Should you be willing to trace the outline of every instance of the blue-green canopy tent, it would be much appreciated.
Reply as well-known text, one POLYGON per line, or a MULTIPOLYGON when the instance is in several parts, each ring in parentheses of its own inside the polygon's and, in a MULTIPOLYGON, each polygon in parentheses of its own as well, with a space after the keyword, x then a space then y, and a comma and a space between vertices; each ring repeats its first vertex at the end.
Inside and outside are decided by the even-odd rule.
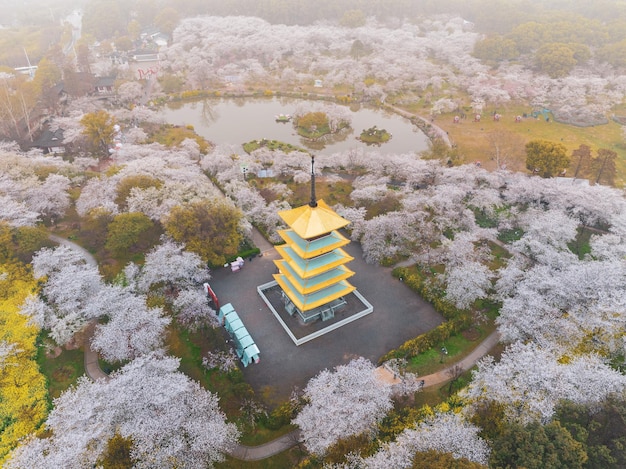
POLYGON ((225 328, 233 340, 235 347, 235 351, 245 367, 252 363, 258 363, 260 352, 257 346, 242 322, 239 316, 230 303, 220 307, 218 317, 223 323, 225 328))

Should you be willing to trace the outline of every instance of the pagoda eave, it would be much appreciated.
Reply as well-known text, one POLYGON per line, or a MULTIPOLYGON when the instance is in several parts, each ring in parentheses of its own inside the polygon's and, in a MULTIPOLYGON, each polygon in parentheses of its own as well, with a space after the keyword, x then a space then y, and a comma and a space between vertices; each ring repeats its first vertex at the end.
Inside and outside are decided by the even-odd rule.
POLYGON ((290 283, 285 280, 284 276, 275 273, 274 278, 282 290, 296 307, 302 312, 310 311, 320 306, 324 305, 344 296, 356 290, 356 288, 346 281, 342 281, 329 287, 309 295, 302 295, 293 289, 290 283))
POLYGON ((287 262, 283 260, 275 260, 274 263, 279 268, 279 273, 287 279, 291 285, 293 290, 297 291, 301 294, 310 294, 328 287, 342 280, 346 280, 354 275, 353 271, 344 266, 340 266, 336 268, 314 277, 304 279, 294 272, 287 262))

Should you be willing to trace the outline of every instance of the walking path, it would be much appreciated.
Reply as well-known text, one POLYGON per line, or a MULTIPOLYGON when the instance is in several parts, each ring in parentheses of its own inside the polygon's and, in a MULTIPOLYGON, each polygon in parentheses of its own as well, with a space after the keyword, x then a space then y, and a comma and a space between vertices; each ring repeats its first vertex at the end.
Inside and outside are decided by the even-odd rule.
POLYGON ((237 459, 247 461, 255 461, 265 459, 287 450, 299 444, 300 442, 300 430, 294 430, 263 445, 253 446, 238 445, 230 452, 230 456, 237 459))
MULTIPOLYGON (((95 328, 97 324, 97 320, 91 320, 88 324, 84 331, 84 339, 83 343, 84 349, 84 364, 85 372, 90 379, 94 381, 101 379, 109 380, 109 376, 101 370, 98 360, 98 356, 97 352, 91 349, 90 344, 95 328)), ((49 239, 61 245, 69 247, 75 251, 79 252, 84 258, 87 264, 97 268, 98 264, 92 254, 81 246, 69 240, 50 233, 49 239)))
MULTIPOLYGON (((469 370, 477 361, 488 353, 499 341, 500 336, 498 332, 494 331, 467 356, 458 362, 444 369, 432 374, 420 377, 424 382, 424 387, 435 386, 447 382, 460 372, 469 370)), ((294 430, 267 443, 256 446, 236 445, 229 453, 232 457, 240 460, 253 461, 265 459, 282 452, 295 446, 300 442, 300 430, 294 430)), ((109 380, 109 376, 103 372, 99 365, 97 352, 91 349, 91 339, 98 320, 91 320, 85 329, 84 344, 84 365, 87 376, 94 381, 101 379, 109 380)), ((96 260, 87 250, 67 239, 54 235, 50 235, 50 240, 74 249, 82 254, 89 265, 97 266, 96 260)), ((253 240, 263 255, 272 250, 273 246, 254 228, 252 236, 253 240)))
POLYGON ((424 387, 429 387, 442 384, 450 380, 461 372, 465 372, 474 366, 478 360, 488 354, 493 347, 498 344, 500 337, 500 333, 496 330, 488 336, 467 356, 458 362, 444 369, 429 375, 420 377, 424 380, 424 387))
POLYGON ((423 124, 424 127, 422 129, 425 134, 432 139, 435 137, 439 138, 445 142, 450 147, 452 147, 452 143, 447 132, 437 125, 432 120, 430 121, 419 115, 412 113, 386 103, 383 107, 411 120, 412 119, 420 120, 423 124))
MULTIPOLYGON (((432 374, 419 377, 424 380, 424 387, 430 387, 439 385, 449 381, 452 377, 473 367, 477 361, 488 353, 499 341, 500 336, 498 332, 494 331, 467 356, 463 359, 449 367, 432 374)), ((295 430, 289 433, 262 445, 252 447, 239 445, 229 454, 233 457, 240 460, 253 461, 264 459, 296 446, 300 440, 300 434, 299 430, 295 430)))

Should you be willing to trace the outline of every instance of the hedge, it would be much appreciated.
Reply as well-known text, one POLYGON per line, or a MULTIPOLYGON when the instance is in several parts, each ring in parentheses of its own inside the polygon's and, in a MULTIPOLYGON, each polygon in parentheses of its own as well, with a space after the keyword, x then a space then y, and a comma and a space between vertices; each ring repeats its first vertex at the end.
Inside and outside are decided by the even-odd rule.
POLYGON ((448 320, 427 332, 407 341, 398 348, 389 352, 380 359, 381 363, 394 358, 411 358, 432 348, 450 337, 470 327, 472 323, 472 314, 468 311, 459 309, 443 298, 443 291, 428 284, 422 275, 412 272, 407 268, 398 268, 393 270, 393 276, 400 279, 424 299, 432 304, 435 310, 448 320))

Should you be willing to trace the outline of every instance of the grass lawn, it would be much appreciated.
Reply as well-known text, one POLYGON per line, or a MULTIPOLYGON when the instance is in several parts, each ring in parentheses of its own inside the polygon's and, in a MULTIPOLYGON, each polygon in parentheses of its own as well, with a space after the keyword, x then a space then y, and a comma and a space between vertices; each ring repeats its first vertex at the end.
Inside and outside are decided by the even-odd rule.
POLYGON ((61 393, 77 382, 77 379, 85 373, 84 368, 84 355, 82 350, 67 350, 63 349, 60 354, 56 357, 49 356, 42 350, 37 359, 41 372, 46 376, 48 383, 48 392, 51 399, 59 397, 61 393))
POLYGON ((455 383, 452 384, 449 382, 436 386, 426 388, 415 394, 415 399, 411 407, 419 408, 425 405, 432 407, 434 407, 445 401, 451 396, 467 385, 471 380, 471 374, 475 367, 471 368, 458 377, 455 383))
POLYGON ((490 249, 491 253, 493 257, 491 261, 488 265, 490 270, 495 271, 504 266, 507 260, 513 256, 509 253, 506 249, 495 243, 489 240, 487 243, 490 249))
MULTIPOLYGON (((349 196, 353 189, 351 182, 349 181, 326 182, 322 176, 316 179, 316 186, 315 188, 317 200, 322 199, 330 205, 334 205, 340 203, 347 206, 351 206, 352 202, 349 196)), ((293 206, 298 206, 306 204, 310 201, 310 186, 307 184, 297 184, 292 182, 287 184, 293 192, 289 202, 293 206)))
POLYGON ((448 367, 459 361, 471 353, 473 349, 479 345, 495 328, 491 320, 489 323, 476 327, 458 335, 452 336, 439 345, 428 350, 410 359, 407 367, 407 371, 416 373, 420 376, 427 375, 448 367), (442 347, 445 347, 447 354, 442 353, 442 347))
MULTIPOLYGON (((520 123, 515 123, 515 116, 532 111, 529 106, 511 106, 498 108, 503 117, 496 123, 486 111, 479 122, 474 122, 470 115, 458 124, 453 124, 454 113, 444 114, 437 117, 434 123, 446 131, 465 157, 467 162, 480 161, 482 166, 488 169, 494 169, 494 163, 489 159, 490 147, 487 135, 496 130, 505 130, 521 137, 525 143, 531 140, 540 139, 563 143, 566 147, 569 154, 581 144, 590 146, 594 155, 600 147, 616 151, 618 155, 616 163, 616 187, 622 187, 626 181, 626 150, 621 133, 621 126, 610 120, 608 124, 589 127, 580 127, 554 122, 551 118, 549 123, 542 118, 537 119, 531 118, 522 119, 520 123)), ((522 150, 521 157, 508 163, 507 168, 516 171, 525 171, 525 154, 522 150)), ((568 172, 569 177, 573 174, 573 165, 568 172)))
MULTIPOLYGON (((463 373, 451 387, 449 382, 436 386, 428 387, 415 394, 415 399, 411 406, 415 408, 419 408, 426 404, 432 407, 445 401, 453 394, 466 386, 470 383, 472 375, 472 371, 476 369, 476 365, 470 369, 463 373), (450 388, 452 392, 450 393, 450 388)), ((505 346, 501 344, 497 344, 492 350, 488 353, 498 360, 505 346)), ((457 360, 450 360, 451 363, 457 360)))
MULTIPOLYGON (((277 178, 250 178, 248 182, 252 187, 256 188, 263 197, 267 203, 280 198, 280 194, 276 194, 268 189, 275 183, 285 183, 292 192, 292 193, 287 199, 290 205, 294 207, 306 204, 310 201, 310 184, 298 184, 289 179, 282 177, 277 178)), ((330 205, 340 203, 347 207, 353 204, 349 196, 353 188, 350 180, 328 182, 322 175, 321 177, 316 177, 316 196, 318 200, 322 199, 330 205)))
POLYGON ((249 154, 256 150, 260 148, 265 147, 272 151, 276 150, 280 150, 285 153, 289 153, 293 151, 297 151, 307 153, 306 149, 290 144, 275 140, 270 140, 263 139, 259 140, 255 140, 242 144, 244 151, 249 154))

